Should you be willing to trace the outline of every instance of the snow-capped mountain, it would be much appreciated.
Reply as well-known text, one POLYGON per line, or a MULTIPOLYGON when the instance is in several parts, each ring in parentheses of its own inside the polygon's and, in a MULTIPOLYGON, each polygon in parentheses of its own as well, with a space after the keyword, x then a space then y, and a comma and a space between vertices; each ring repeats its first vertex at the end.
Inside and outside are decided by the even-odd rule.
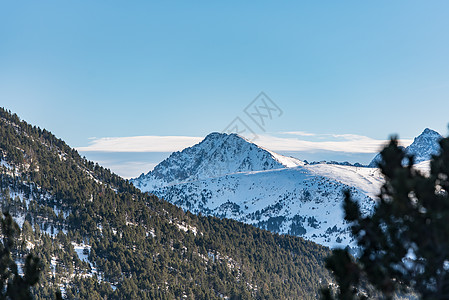
POLYGON ((352 245, 350 236, 343 218, 343 213, 341 207, 343 190, 350 189, 354 198, 359 200, 362 210, 368 214, 374 206, 374 197, 383 181, 378 169, 324 164, 317 164, 264 171, 236 173, 223 176, 168 186, 152 191, 157 195, 191 212, 230 218, 278 233, 296 235, 330 247, 352 245))
POLYGON ((298 235, 328 246, 351 245, 351 240, 343 219, 341 206, 343 189, 351 189, 355 198, 359 200, 364 211, 368 212, 372 209, 374 196, 379 189, 382 179, 377 169, 364 168, 334 164, 307 164, 297 159, 283 156, 260 147, 235 134, 212 133, 198 144, 173 154, 147 174, 132 180, 133 184, 142 190, 151 192, 179 206, 192 212, 231 218, 275 232, 298 235))
POLYGON ((420 163, 424 161, 430 160, 432 155, 438 154, 440 149, 439 142, 443 137, 437 132, 431 129, 427 128, 418 136, 414 139, 413 143, 406 148, 406 154, 413 155, 415 159, 415 163, 420 163))
POLYGON ((157 188, 179 183, 218 177, 239 172, 270 170, 301 165, 305 164, 297 159, 283 156, 260 147, 235 134, 215 133, 211 133, 201 142, 180 152, 174 152, 170 156, 155 167, 154 170, 135 179, 131 180, 134 185, 143 191, 152 191, 157 188))
POLYGON ((18 282, 27 294, 25 279, 36 272, 26 272, 27 253, 32 253, 41 263, 40 280, 29 293, 39 299, 52 299, 59 290, 65 299, 181 299, 185 298, 230 299, 267 298, 296 299, 312 299, 319 295, 319 288, 334 282, 324 265, 324 258, 330 254, 328 249, 299 238, 274 236, 242 223, 214 218, 197 218, 158 198, 138 191, 122 178, 97 164, 82 157, 72 148, 49 132, 20 120, 18 116, 0 107, 0 198, 2 239, 16 238, 20 243, 10 244, 6 251, 2 240, 2 265, 20 272, 6 272, 2 282, 18 282), (9 215, 14 218, 22 230, 17 230, 9 215), (300 276, 285 276, 289 274, 306 274, 306 281, 300 276), (285 285, 285 277, 289 284, 285 285))
MULTIPOLYGON (((372 212, 376 196, 380 189, 383 179, 379 169, 372 167, 364 167, 348 165, 321 163, 308 164, 296 159, 283 156, 262 148, 237 135, 213 133, 209 135, 200 143, 181 152, 174 153, 150 172, 131 181, 143 191, 149 191, 191 212, 230 218, 278 233, 296 235, 330 247, 342 247, 354 245, 343 217, 342 204, 344 190, 349 189, 353 197, 358 200, 364 213, 372 212)), ((417 158, 417 162, 422 162, 438 151, 438 140, 442 137, 434 131, 427 129, 405 150, 417 158)))
MULTIPOLYGON (((409 155, 413 155, 415 159, 415 165, 431 159, 432 155, 438 154, 440 147, 439 142, 442 137, 439 133, 431 129, 426 128, 419 136, 415 138, 412 144, 405 148, 405 152, 409 155)), ((373 158, 368 167, 377 167, 377 166, 381 159, 380 153, 373 158)))

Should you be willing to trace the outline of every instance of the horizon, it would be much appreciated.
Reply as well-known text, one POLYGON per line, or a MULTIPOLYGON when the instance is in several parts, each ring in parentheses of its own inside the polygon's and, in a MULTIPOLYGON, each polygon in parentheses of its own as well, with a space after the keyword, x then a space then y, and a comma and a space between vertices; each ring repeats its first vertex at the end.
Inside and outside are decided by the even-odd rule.
MULTIPOLYGON (((138 144, 144 147, 134 152, 126 152, 129 143, 126 142, 131 137, 119 138, 108 138, 93 141, 90 146, 75 149, 87 157, 97 158, 97 162, 109 168, 116 173, 126 179, 137 178, 140 174, 145 174, 153 170, 155 166, 167 158, 173 153, 197 145, 210 135, 219 132, 212 132, 205 137, 169 137, 167 145, 161 145, 172 148, 176 145, 173 151, 153 151, 160 149, 161 144, 156 144, 157 149, 151 149, 153 145, 152 141, 168 137, 158 137, 150 136, 132 137, 140 140, 138 144), (137 170, 143 170, 139 174, 137 170), (181 143, 176 139, 180 138, 181 143), (137 161, 136 158, 142 158, 137 161)), ((370 139, 363 142, 363 137, 359 137, 355 142, 350 140, 342 140, 331 143, 327 142, 314 142, 299 140, 288 140, 284 139, 279 142, 273 136, 268 136, 261 140, 263 144, 259 143, 260 139, 253 141, 248 140, 244 136, 236 134, 248 142, 253 143, 263 149, 289 157, 291 157, 310 162, 333 161, 340 162, 359 163, 363 165, 368 165, 375 156, 379 153, 382 148, 390 140, 376 140, 370 139), (331 147, 344 149, 355 146, 359 146, 359 152, 340 151, 330 150, 331 147), (278 143, 273 148, 267 144, 271 142, 278 143), (289 146, 293 148, 288 149, 289 146)), ((407 148, 413 141, 413 139, 400 139, 399 144, 407 148)), ((430 128, 425 128, 420 134, 425 130, 430 128)))
POLYGON ((107 4, 87 2, 67 3, 47 1, 27 4, 5 3, 0 13, 0 36, 3 42, 0 51, 0 104, 29 123, 49 130, 90 159, 98 162, 127 179, 147 172, 171 153, 192 145, 211 132, 245 131, 244 136, 270 150, 305 160, 329 160, 367 163, 377 152, 381 144, 392 134, 397 134, 406 144, 428 127, 447 135, 449 84, 448 62, 449 38, 445 31, 449 24, 446 14, 449 3, 442 1, 427 3, 411 1, 364 3, 352 1, 344 3, 310 3, 306 2, 212 3, 187 4, 180 1, 169 4, 138 1, 128 6, 114 1, 107 4))

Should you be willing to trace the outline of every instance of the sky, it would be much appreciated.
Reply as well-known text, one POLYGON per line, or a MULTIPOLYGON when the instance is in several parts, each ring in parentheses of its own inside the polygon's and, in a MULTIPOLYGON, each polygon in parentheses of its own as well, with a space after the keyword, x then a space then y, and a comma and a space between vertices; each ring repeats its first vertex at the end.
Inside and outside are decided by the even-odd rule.
POLYGON ((16 113, 27 122, 49 130, 85 155, 127 178, 146 172, 172 152, 194 144, 210 133, 246 129, 247 138, 269 149, 309 160, 342 160, 368 162, 390 134, 398 134, 407 144, 428 126, 446 136, 449 110, 449 1, 246 1, 163 1, 6 1, 0 2, 0 105, 16 113))

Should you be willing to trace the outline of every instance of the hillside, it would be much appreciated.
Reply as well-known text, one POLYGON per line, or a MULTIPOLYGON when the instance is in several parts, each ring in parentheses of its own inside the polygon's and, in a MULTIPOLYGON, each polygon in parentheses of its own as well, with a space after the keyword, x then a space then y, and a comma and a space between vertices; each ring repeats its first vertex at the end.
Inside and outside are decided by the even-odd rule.
MULTIPOLYGON (((376 166, 381 155, 376 156, 368 167, 357 165, 330 163, 309 163, 281 155, 260 147, 235 134, 222 134, 214 133, 207 136, 201 143, 172 154, 169 158, 156 166, 154 170, 130 181, 143 191, 148 191, 184 209, 194 213, 233 219, 277 233, 295 235, 329 247, 354 247, 355 245, 343 216, 342 203, 344 190, 351 190, 353 197, 358 200, 364 213, 370 213, 374 207, 376 197, 380 190, 384 178, 376 166), (188 167, 189 172, 183 178, 171 176, 187 165, 196 167, 188 167), (251 162, 246 164, 241 161, 251 162)), ((415 157, 416 167, 425 172, 429 169, 428 159, 438 152, 441 135, 430 129, 425 129, 405 151, 415 157)))
POLYGON ((330 279, 323 265, 323 258, 329 254, 329 249, 296 237, 276 235, 232 220, 212 217, 196 216, 154 196, 142 193, 131 184, 108 170, 83 158, 73 149, 49 132, 30 125, 4 109, 0 109, 1 202, 3 210, 9 210, 23 229, 15 259, 20 263, 25 253, 31 251, 41 257, 44 263, 43 277, 34 292, 37 299, 48 299, 60 287, 67 299, 180 299, 215 299, 226 297, 241 299, 317 299, 319 287, 330 279))
MULTIPOLYGON (((417 164, 430 160, 432 156, 438 154, 440 149, 439 142, 443 137, 437 132, 431 129, 426 128, 419 136, 415 137, 413 143, 408 146, 404 149, 406 154, 414 156, 414 163, 417 164)), ((368 167, 377 167, 377 164, 381 161, 381 156, 379 152, 373 159, 370 163, 368 167)), ((404 160, 404 164, 408 163, 404 160)))
POLYGON ((240 172, 258 171, 278 169, 292 166, 303 165, 303 162, 296 159, 283 156, 264 149, 235 134, 216 133, 212 133, 205 137, 203 141, 196 145, 187 148, 180 152, 174 152, 166 159, 159 164, 151 171, 130 181, 137 187, 143 191, 151 191, 166 186, 180 183, 217 177, 240 172))
POLYGON ((347 229, 347 223, 343 220, 342 203, 343 190, 350 189, 354 198, 358 199, 365 213, 369 213, 373 209, 375 196, 381 185, 382 177, 377 169, 334 165, 318 164, 301 167, 287 168, 268 171, 248 172, 231 174, 221 177, 201 180, 172 185, 157 189, 152 192, 168 201, 194 213, 235 219, 276 233, 296 235, 326 246, 335 247, 353 246, 353 241, 347 229))
POLYGON ((309 164, 294 158, 286 157, 260 147, 235 134, 220 134, 214 133, 207 136, 201 143, 173 154, 157 166, 154 170, 131 181, 136 187, 154 194, 193 213, 230 218, 277 233, 300 236, 320 244, 331 247, 355 246, 343 218, 342 203, 344 189, 350 189, 354 197, 358 199, 365 213, 369 213, 374 207, 374 199, 381 186, 382 178, 378 169, 346 165, 322 163, 309 164), (212 172, 204 172, 205 167, 189 168, 190 173, 181 180, 172 178, 173 170, 183 169, 179 166, 192 165, 204 165, 210 170, 220 170, 209 176, 212 172), (244 168, 240 167, 243 161, 251 161, 244 168), (207 148, 213 140, 212 149, 207 148))
MULTIPOLYGON (((233 219, 277 233, 294 235, 330 247, 354 247, 355 243, 343 218, 342 202, 344 190, 350 190, 354 199, 357 199, 364 213, 370 213, 374 209, 376 197, 384 180, 377 166, 380 154, 366 167, 359 164, 352 165, 348 163, 309 163, 290 157, 286 157, 258 146, 235 134, 225 134, 211 133, 200 143, 173 154, 147 174, 131 180, 134 185, 144 191, 150 192, 188 211, 195 213, 233 219), (174 170, 182 170, 185 165, 193 166, 184 177, 173 178, 174 170), (242 169, 242 161, 250 161, 242 169)), ((428 172, 430 155, 438 153, 441 134, 427 128, 405 150, 407 154, 414 156, 416 167, 424 172, 428 172)))

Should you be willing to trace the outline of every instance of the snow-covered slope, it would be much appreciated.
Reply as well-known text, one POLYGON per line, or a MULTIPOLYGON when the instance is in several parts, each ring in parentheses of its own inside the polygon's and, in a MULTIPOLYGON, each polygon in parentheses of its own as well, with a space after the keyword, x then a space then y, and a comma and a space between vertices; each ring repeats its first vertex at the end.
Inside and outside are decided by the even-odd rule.
POLYGON ((270 170, 301 165, 304 165, 300 160, 283 156, 264 149, 235 134, 215 133, 211 133, 201 142, 180 152, 174 152, 165 160, 155 167, 154 170, 130 181, 137 187, 144 191, 150 191, 165 186, 189 181, 207 179, 240 172, 270 170))
MULTIPOLYGON (((364 213, 369 213, 374 208, 376 196, 379 192, 383 179, 378 168, 326 163, 308 164, 294 158, 286 157, 260 147, 234 134, 229 135, 214 133, 209 135, 200 143, 181 152, 174 153, 151 172, 132 181, 136 186, 145 191, 149 191, 191 212, 230 218, 260 227, 277 233, 297 235, 321 244, 332 247, 354 246, 349 233, 347 225, 343 219, 342 203, 344 190, 351 190, 353 197, 358 200, 364 213)), ((438 141, 442 136, 427 128, 406 150, 410 154, 414 154, 421 170, 428 168, 426 158, 438 151, 438 141)))
POLYGON ((341 204, 343 197, 343 190, 351 189, 355 198, 359 200, 365 212, 369 212, 373 206, 373 199, 381 184, 381 178, 377 169, 331 164, 307 164, 295 158, 286 157, 258 146, 235 134, 211 133, 200 143, 181 152, 175 152, 152 171, 132 181, 134 185, 144 191, 149 191, 191 212, 231 218, 279 233, 286 233, 300 236, 328 246, 342 246, 351 245, 349 233, 343 220, 341 204))
POLYGON ((431 155, 437 155, 440 149, 439 142, 443 137, 437 132, 428 128, 426 128, 419 136, 415 138, 412 144, 406 148, 406 154, 413 155, 415 159, 415 163, 420 163, 427 160, 431 159, 431 155))
POLYGON ((333 247, 351 245, 352 241, 343 218, 342 208, 343 190, 350 189, 354 198, 358 199, 364 212, 368 213, 372 210, 374 203, 374 196, 380 188, 382 179, 377 169, 323 164, 318 164, 273 170, 232 174, 219 177, 173 185, 158 189, 153 192, 167 200, 192 212, 235 219, 250 224, 278 233, 297 235, 324 245, 333 247))
MULTIPOLYGON (((431 129, 426 128, 419 136, 415 138, 412 144, 405 148, 405 152, 409 155, 413 155, 415 159, 415 165, 420 163, 431 159, 431 156, 437 154, 439 151, 439 141, 442 137, 439 133, 431 129)), ((381 159, 381 156, 379 152, 369 164, 370 167, 377 167, 377 166, 381 159)))

